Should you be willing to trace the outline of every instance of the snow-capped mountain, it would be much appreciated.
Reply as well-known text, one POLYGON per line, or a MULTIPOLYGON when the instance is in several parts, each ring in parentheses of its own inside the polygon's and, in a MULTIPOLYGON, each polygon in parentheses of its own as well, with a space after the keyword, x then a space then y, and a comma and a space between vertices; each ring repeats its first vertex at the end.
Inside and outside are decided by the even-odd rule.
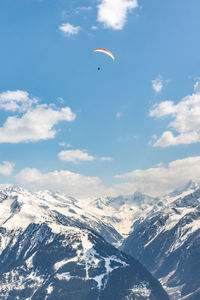
POLYGON ((200 187, 199 183, 191 181, 188 182, 184 185, 176 189, 166 197, 171 198, 172 201, 173 199, 173 197, 181 196, 182 198, 187 195, 190 194, 199 188, 200 188, 200 187))
POLYGON ((189 299, 200 300, 200 208, 200 192, 199 185, 191 182, 185 188, 177 190, 160 200, 162 206, 155 205, 149 213, 143 218, 136 220, 133 225, 134 230, 124 242, 121 249, 136 258, 150 270, 153 275, 158 278, 167 291, 171 295, 171 299, 189 299))
POLYGON ((63 225, 78 226, 91 229, 95 231, 105 238, 109 243, 117 243, 121 238, 120 234, 116 231, 112 225, 101 219, 99 219, 97 215, 91 214, 87 211, 87 208, 84 209, 79 206, 78 200, 59 193, 49 191, 45 191, 34 193, 32 193, 20 187, 7 186, 0 190, 0 226, 6 226, 6 228, 12 229, 16 227, 16 223, 19 228, 26 228, 31 222, 38 223, 46 222, 47 224, 58 222, 63 225))
POLYGON ((132 230, 132 226, 134 221, 145 216, 151 210, 153 205, 159 201, 159 198, 154 198, 143 194, 139 192, 135 192, 133 195, 123 196, 123 195, 116 197, 111 197, 99 198, 91 201, 87 207, 91 214, 98 215, 103 220, 111 224, 122 236, 122 237, 126 237, 132 230))
POLYGON ((104 223, 99 219, 89 214, 84 215, 85 211, 80 207, 75 199, 47 191, 33 194, 23 189, 10 186, 5 188, 1 188, 0 197, 0 299, 11 300, 15 299, 52 300, 122 300, 141 299, 164 300, 169 298, 158 281, 137 261, 109 244, 100 234, 107 230, 105 235, 114 240, 118 238, 116 231, 111 226, 104 223))

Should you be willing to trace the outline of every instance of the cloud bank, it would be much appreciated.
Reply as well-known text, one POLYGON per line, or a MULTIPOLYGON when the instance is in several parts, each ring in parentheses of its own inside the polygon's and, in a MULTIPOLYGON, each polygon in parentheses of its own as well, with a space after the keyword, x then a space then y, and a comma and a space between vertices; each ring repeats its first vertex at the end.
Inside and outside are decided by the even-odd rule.
POLYGON ((157 167, 143 170, 135 170, 131 172, 123 174, 117 175, 116 174, 115 178, 120 179, 129 180, 127 183, 127 181, 119 184, 114 187, 123 194, 128 194, 132 191, 137 190, 152 196, 158 196, 169 193, 178 187, 184 185, 190 180, 200 182, 200 155, 195 157, 190 157, 183 159, 176 160, 169 163, 165 168, 162 164, 157 167))
POLYGON ((55 171, 47 173, 41 173, 38 169, 30 168, 25 168, 19 173, 15 176, 16 181, 22 185, 34 191, 42 190, 43 189, 58 190, 67 194, 68 195, 78 198, 98 197, 99 195, 103 195, 105 189, 102 185, 100 178, 96 177, 91 177, 83 175, 78 173, 74 173, 67 170, 55 171))
POLYGON ((178 187, 185 185, 190 180, 200 182, 200 156, 196 156, 177 160, 170 162, 167 167, 159 163, 156 167, 142 170, 138 169, 128 173, 116 175, 114 179, 121 181, 120 183, 116 183, 109 187, 104 186, 100 178, 72 172, 68 170, 55 171, 44 173, 37 169, 31 168, 26 168, 22 170, 15 176, 16 182, 32 190, 36 191, 46 189, 58 190, 74 197, 80 198, 94 198, 102 196, 117 196, 121 194, 126 195, 133 194, 136 190, 154 197, 164 195, 172 191, 178 187))
POLYGON ((182 144, 190 144, 200 142, 200 93, 198 93, 199 89, 199 83, 196 83, 194 87, 195 91, 192 95, 189 95, 185 97, 179 102, 176 104, 172 101, 164 101, 154 105, 153 109, 150 111, 149 116, 158 119, 168 116, 172 117, 172 121, 168 125, 169 130, 164 131, 161 137, 156 140, 154 146, 166 147, 171 146, 176 146, 182 144))

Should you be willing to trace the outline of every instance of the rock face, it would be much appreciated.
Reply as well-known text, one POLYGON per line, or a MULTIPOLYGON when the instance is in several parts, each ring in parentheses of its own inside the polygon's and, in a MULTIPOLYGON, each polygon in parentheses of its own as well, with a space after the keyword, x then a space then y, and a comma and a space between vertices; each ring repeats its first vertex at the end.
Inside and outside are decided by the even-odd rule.
POLYGON ((89 215, 85 216, 75 199, 67 198, 62 195, 47 192, 32 194, 22 189, 9 187, 1 191, 0 198, 0 284, 0 299, 11 300, 16 299, 51 300, 122 300, 143 299, 162 300, 169 299, 159 282, 136 260, 117 249, 100 236, 101 231, 107 232, 109 238, 117 239, 118 235, 113 228, 100 221, 89 215))
POLYGON ((143 219, 138 219, 133 225, 134 230, 124 242, 121 248, 123 251, 139 260, 156 278, 158 278, 167 291, 171 295, 171 299, 189 299, 200 300, 200 189, 195 190, 195 187, 193 192, 188 194, 185 190, 172 193, 169 197, 162 199, 162 205, 160 209, 154 207, 143 219))

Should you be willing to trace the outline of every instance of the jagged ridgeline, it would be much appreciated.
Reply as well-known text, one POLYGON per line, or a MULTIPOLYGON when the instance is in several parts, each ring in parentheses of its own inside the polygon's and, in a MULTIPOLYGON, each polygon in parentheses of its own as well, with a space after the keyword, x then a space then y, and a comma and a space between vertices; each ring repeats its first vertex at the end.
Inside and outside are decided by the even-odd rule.
POLYGON ((134 229, 124 241, 121 249, 128 254, 133 256, 141 262, 162 284, 172 299, 189 300, 200 300, 200 190, 198 185, 191 182, 182 189, 177 190, 167 196, 162 198, 162 206, 154 206, 150 212, 146 214, 144 218, 137 219, 133 224, 134 229))
POLYGON ((121 237, 112 226, 88 214, 81 209, 75 199, 57 193, 45 192, 33 194, 23 189, 14 187, 8 187, 1 190, 0 199, 1 224, 0 231, 0 299, 11 300, 15 299, 62 300, 96 300, 149 299, 162 300, 169 299, 159 282, 136 260, 120 251, 109 243, 105 239, 115 242, 121 237))

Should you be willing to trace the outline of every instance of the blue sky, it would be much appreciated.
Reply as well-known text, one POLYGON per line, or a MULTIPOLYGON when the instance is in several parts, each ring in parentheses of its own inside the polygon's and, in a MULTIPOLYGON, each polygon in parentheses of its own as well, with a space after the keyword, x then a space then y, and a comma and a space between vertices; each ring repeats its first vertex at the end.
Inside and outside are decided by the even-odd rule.
POLYGON ((0 177, 1 183, 13 183, 22 185, 35 190, 46 188, 61 190, 73 196, 82 198, 103 195, 130 194, 137 190, 154 196, 167 192, 191 179, 199 182, 200 174, 199 162, 200 122, 200 42, 199 35, 200 21, 199 16, 200 4, 198 0, 187 1, 131 0, 68 1, 64 0, 22 0, 18 1, 0 0, 0 36, 1 40, 0 57, 0 114, 0 177), (115 55, 115 62, 107 55, 100 53, 90 53, 97 48, 106 48, 115 55), (99 65, 101 70, 96 70, 99 65))

